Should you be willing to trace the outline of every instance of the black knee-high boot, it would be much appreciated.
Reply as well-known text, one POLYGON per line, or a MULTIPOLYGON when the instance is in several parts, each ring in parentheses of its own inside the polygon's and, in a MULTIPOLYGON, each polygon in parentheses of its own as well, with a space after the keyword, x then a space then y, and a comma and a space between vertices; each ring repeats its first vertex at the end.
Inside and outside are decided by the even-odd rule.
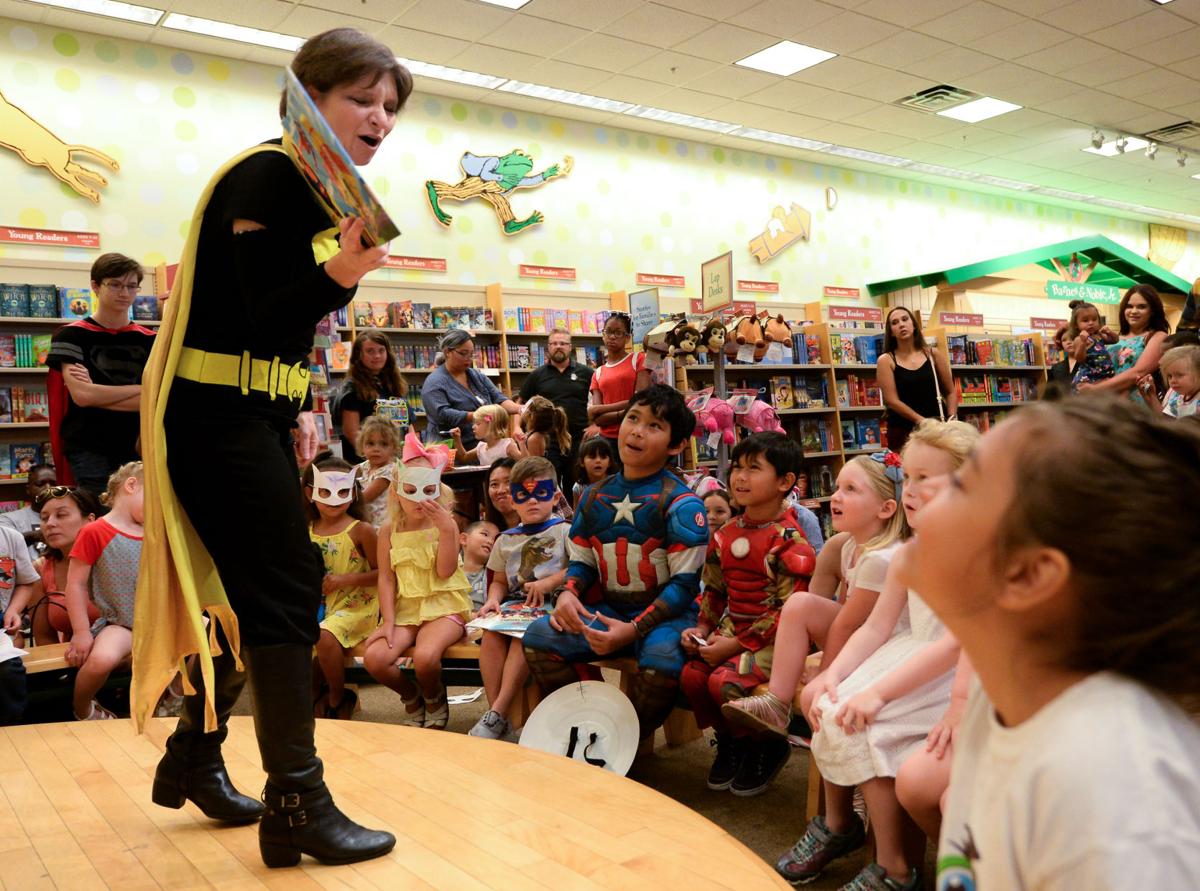
POLYGON ((222 639, 222 654, 214 658, 214 699, 218 728, 214 733, 204 733, 204 700, 203 683, 195 658, 187 675, 198 693, 185 697, 179 723, 166 745, 166 751, 156 770, 152 794, 153 802, 164 807, 180 808, 189 798, 209 819, 237 823, 252 822, 262 816, 265 810, 262 803, 238 792, 228 776, 221 753, 221 746, 227 735, 227 720, 245 684, 246 674, 236 670, 235 660, 222 639))
POLYGON ((347 818, 336 806, 323 780, 323 765, 316 753, 314 738, 315 723, 311 700, 312 648, 300 643, 242 649, 254 700, 255 727, 267 780, 263 799, 267 809, 259 828, 260 852, 268 867, 295 866, 304 852, 328 864, 344 864, 370 859, 388 853, 397 841, 391 833, 366 829, 347 818))

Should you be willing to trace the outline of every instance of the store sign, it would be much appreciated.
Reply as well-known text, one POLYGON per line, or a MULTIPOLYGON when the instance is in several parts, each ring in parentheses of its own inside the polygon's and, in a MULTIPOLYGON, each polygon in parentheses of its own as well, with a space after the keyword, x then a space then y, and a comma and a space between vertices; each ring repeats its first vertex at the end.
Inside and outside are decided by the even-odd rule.
POLYGON ((1050 318, 1030 317, 1030 327, 1035 330, 1056 331, 1067 324, 1067 320, 1050 318))
POLYGON ((519 264, 519 275, 523 278, 553 279, 574 281, 576 277, 576 267, 560 267, 519 264))
POLYGON ((685 277, 681 275, 670 275, 638 272, 636 275, 636 283, 639 285, 647 285, 665 287, 675 287, 680 288, 685 287, 685 277))
POLYGON ((48 230, 0 226, 0 242, 63 247, 78 247, 96 249, 100 249, 100 236, 98 232, 92 232, 61 230, 48 230))
POLYGON ((984 324, 983 314, 947 312, 941 312, 939 315, 939 323, 943 325, 960 326, 975 326, 982 327, 984 324))
POLYGON ((701 267, 701 299, 702 312, 711 312, 723 309, 733 301, 733 273, 732 252, 727 252, 704 263, 701 267))
POLYGON ((861 295, 860 288, 832 286, 823 286, 823 296, 827 298, 842 298, 859 299, 861 295))
MULTIPOLYGON (((723 317, 752 315, 757 313, 759 307, 755 301, 735 301, 720 309, 720 315, 723 317)), ((701 299, 692 299, 689 303, 690 312, 695 315, 705 314, 701 299)))
POLYGON ((438 272, 447 272, 447 262, 445 258, 434 258, 392 255, 387 258, 384 265, 386 268, 438 272))
POLYGON ((660 307, 659 296, 657 288, 651 288, 629 294, 629 302, 632 340, 636 344, 642 343, 646 335, 660 323, 660 307))
POLYGON ((847 321, 883 322, 883 312, 881 308, 873 307, 841 306, 829 305, 827 309, 830 320, 847 321))
POLYGON ((1117 287, 1079 282, 1057 281, 1052 280, 1046 282, 1045 289, 1046 294, 1050 299, 1063 300, 1081 299, 1094 304, 1120 304, 1122 291, 1117 287))
POLYGON ((778 293, 780 289, 779 283, 769 281, 737 280, 737 289, 741 291, 767 293, 778 293))

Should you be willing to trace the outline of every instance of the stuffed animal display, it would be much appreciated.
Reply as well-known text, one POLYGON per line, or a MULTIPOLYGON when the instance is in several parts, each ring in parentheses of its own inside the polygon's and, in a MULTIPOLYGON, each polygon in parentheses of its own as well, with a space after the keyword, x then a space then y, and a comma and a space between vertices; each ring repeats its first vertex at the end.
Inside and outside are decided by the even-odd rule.
POLYGON ((764 432, 785 432, 775 409, 767 403, 760 400, 755 400, 751 404, 747 412, 736 417, 736 422, 753 433, 764 432))
POLYGON ((725 347, 728 335, 726 327, 719 319, 714 317, 707 322, 701 332, 700 342, 702 347, 707 350, 710 356, 715 358, 725 347))
POLYGON ((671 331, 667 338, 667 342, 671 349, 671 355, 681 364, 687 366, 693 365, 697 363, 696 355, 701 345, 701 332, 693 325, 689 323, 683 323, 671 331))
MULTIPOLYGON (((735 328, 734 344, 739 348, 748 344, 754 346, 754 360, 759 361, 765 356, 767 349, 767 344, 762 323, 755 315, 748 315, 739 319, 735 328)), ((736 354, 737 348, 732 351, 736 354)))
POLYGON ((732 407, 724 400, 713 398, 708 401, 705 408, 696 413, 696 437, 705 438, 719 432, 721 440, 728 446, 732 446, 736 441, 734 414, 732 407))

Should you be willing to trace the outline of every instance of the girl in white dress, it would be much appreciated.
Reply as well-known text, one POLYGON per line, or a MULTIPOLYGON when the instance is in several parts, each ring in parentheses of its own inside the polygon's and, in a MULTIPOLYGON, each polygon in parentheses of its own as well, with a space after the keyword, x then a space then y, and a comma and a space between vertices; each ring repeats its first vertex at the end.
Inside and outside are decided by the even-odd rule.
MULTIPOLYGON (((925 849, 925 837, 900 805, 895 794, 895 775, 907 755, 920 744, 947 708, 958 644, 919 596, 899 582, 897 574, 911 545, 906 543, 892 559, 886 584, 867 621, 857 630, 824 672, 805 688, 801 701, 814 732, 811 749, 824 780, 843 787, 860 786, 875 835, 877 862, 868 865, 848 887, 856 889, 903 889, 920 887, 918 871, 925 849)), ((910 524, 919 536, 920 508, 949 483, 949 475, 964 463, 980 435, 970 424, 925 419, 914 430, 905 444, 903 506, 910 524)))

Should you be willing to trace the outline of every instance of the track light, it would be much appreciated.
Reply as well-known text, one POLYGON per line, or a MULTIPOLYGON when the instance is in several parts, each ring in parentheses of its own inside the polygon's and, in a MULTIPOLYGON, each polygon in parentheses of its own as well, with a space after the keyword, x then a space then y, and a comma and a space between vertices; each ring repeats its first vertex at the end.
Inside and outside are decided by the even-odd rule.
POLYGON ((1091 137, 1091 144, 1094 149, 1100 149, 1104 142, 1104 134, 1098 129, 1093 129, 1091 137))
POLYGON ((1127 140, 1125 136, 1121 134, 1116 141, 1115 145, 1118 154, 1123 154, 1126 148, 1127 140))
POLYGON ((1145 157, 1151 160, 1155 160, 1158 149, 1158 144, 1152 140, 1145 148, 1145 157))
POLYGON ((1179 167, 1182 168, 1186 166, 1188 156, 1182 149, 1178 150, 1176 162, 1179 167))

